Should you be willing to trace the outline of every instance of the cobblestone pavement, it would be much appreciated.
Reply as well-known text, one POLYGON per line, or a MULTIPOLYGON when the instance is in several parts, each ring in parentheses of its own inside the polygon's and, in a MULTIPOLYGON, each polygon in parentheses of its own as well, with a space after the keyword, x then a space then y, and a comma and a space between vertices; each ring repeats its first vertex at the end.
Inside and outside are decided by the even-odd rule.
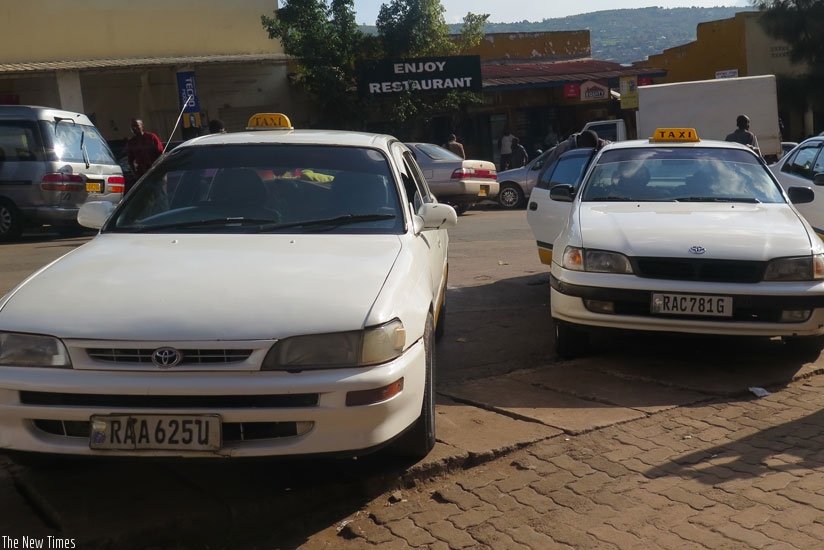
MULTIPOLYGON (((331 549, 341 550, 422 548, 431 550, 488 549, 547 550, 557 548, 591 549, 811 549, 824 547, 824 376, 813 376, 777 389, 767 397, 707 402, 666 411, 578 436, 560 435, 529 446, 486 464, 423 481, 374 500, 357 512, 301 542, 300 550, 331 549)), ((274 541, 260 548, 286 548, 274 541)))

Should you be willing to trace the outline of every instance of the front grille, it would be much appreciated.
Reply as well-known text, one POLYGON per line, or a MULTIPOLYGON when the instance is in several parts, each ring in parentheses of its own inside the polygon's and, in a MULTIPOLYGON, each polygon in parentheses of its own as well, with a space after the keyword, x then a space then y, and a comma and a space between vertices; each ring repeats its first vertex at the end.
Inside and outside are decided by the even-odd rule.
POLYGON ((718 260, 679 258, 658 258, 640 257, 632 260, 634 272, 637 276, 646 278, 691 281, 745 283, 756 283, 761 281, 766 267, 765 262, 752 261, 718 260))
MULTIPOLYGON (((181 365, 225 364, 242 362, 249 358, 253 350, 245 349, 185 349, 179 350, 182 356, 181 365)), ((85 351, 91 359, 103 362, 139 364, 152 364, 152 355, 156 348, 142 349, 143 348, 127 349, 90 348, 85 351)))
MULTIPOLYGON (((222 438, 224 442, 246 441, 292 437, 299 435, 297 422, 228 422, 222 424, 222 438)), ((35 426, 43 432, 57 436, 83 438, 88 439, 90 435, 90 421, 68 421, 39 419, 34 421, 35 426)))
POLYGON ((143 408, 162 409, 234 409, 257 408, 297 408, 318 406, 319 395, 315 393, 309 394, 261 395, 227 395, 213 396, 193 395, 177 396, 155 395, 116 395, 78 394, 26 391, 20 391, 20 402, 25 405, 54 406, 76 406, 83 407, 130 408, 138 410, 143 408))

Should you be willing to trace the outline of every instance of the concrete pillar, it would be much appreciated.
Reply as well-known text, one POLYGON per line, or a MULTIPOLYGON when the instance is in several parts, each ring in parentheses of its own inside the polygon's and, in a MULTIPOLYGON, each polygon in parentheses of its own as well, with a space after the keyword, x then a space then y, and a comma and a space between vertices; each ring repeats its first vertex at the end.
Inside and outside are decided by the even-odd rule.
POLYGON ((61 108, 65 110, 85 113, 79 71, 57 71, 56 75, 61 108))
POLYGON ((803 126, 804 132, 802 138, 805 139, 809 136, 814 135, 814 118, 812 106, 808 105, 804 113, 803 120, 803 126))

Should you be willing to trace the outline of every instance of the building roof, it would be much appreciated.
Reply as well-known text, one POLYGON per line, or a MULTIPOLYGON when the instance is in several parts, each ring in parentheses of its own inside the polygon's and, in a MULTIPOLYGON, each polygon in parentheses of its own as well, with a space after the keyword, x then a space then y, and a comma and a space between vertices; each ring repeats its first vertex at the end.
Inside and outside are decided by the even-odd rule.
POLYGON ((637 76, 660 77, 666 75, 666 70, 649 67, 627 66, 618 63, 587 58, 569 61, 545 62, 522 61, 498 64, 483 64, 481 68, 484 91, 495 91, 563 86, 568 83, 578 83, 588 81, 609 80, 610 86, 617 87, 619 78, 626 76, 637 76))
POLYGON ((156 66, 181 65, 191 65, 225 63, 275 61, 286 62, 292 57, 282 53, 255 53, 253 54, 231 54, 195 56, 148 57, 132 58, 50 61, 0 64, 0 74, 7 74, 16 73, 21 74, 44 73, 60 70, 78 70, 101 69, 126 69, 156 66))

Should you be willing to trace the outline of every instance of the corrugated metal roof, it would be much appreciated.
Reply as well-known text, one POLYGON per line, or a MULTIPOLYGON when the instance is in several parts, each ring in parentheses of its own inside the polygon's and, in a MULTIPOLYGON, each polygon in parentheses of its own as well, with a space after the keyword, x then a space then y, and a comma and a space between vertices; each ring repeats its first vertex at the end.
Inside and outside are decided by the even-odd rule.
POLYGON ((292 57, 282 53, 258 53, 254 54, 229 54, 198 56, 144 57, 138 58, 98 59, 11 63, 0 64, 0 74, 21 73, 25 74, 50 72, 58 70, 80 70, 114 68, 135 68, 174 65, 189 65, 246 62, 275 61, 288 61, 292 57))
POLYGON ((644 76, 655 77, 667 75, 665 69, 625 66, 614 62, 589 59, 554 62, 517 62, 497 64, 484 64, 481 68, 484 90, 501 90, 561 86, 567 83, 604 80, 615 80, 624 76, 644 76))

